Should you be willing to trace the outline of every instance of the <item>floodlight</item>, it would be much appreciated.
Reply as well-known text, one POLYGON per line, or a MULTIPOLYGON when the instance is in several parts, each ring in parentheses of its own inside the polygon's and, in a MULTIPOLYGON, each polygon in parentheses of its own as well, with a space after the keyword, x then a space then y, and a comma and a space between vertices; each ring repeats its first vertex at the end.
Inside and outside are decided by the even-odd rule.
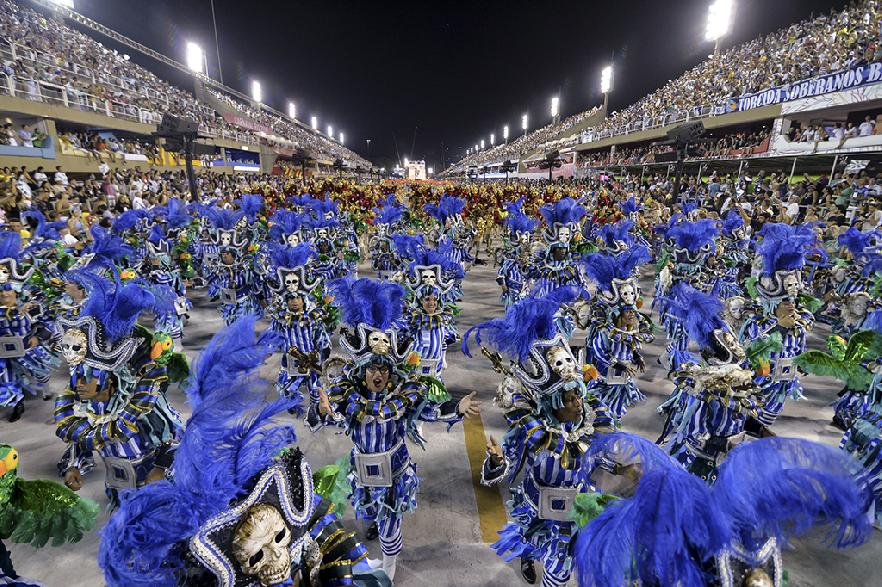
POLYGON ((711 41, 716 41, 727 34, 730 26, 733 9, 733 0, 715 0, 708 8, 706 35, 706 40, 711 41))
POLYGON ((191 42, 186 42, 186 63, 188 68, 192 71, 198 73, 205 73, 204 68, 204 53, 201 47, 197 43, 191 42))
POLYGON ((490 135, 490 146, 495 145, 495 135, 496 134, 492 133, 490 135))
POLYGON ((48 0, 53 4, 73 10, 74 8, 74 0, 48 0))
POLYGON ((311 126, 313 130, 318 130, 318 120, 316 116, 312 116, 311 119, 311 126))
POLYGON ((289 118, 294 119, 296 119, 296 106, 293 102, 289 101, 288 104, 288 114, 289 118))
POLYGON ((405 168, 407 165, 408 167, 409 161, 409 160, 406 156, 403 160, 405 168))
POLYGON ((510 126, 506 125, 503 128, 503 137, 504 141, 507 141, 509 137, 509 127, 510 126))
POLYGON ((526 132, 528 128, 528 113, 527 115, 526 113, 522 115, 521 124, 522 130, 526 132))
POLYGON ((612 66, 607 66, 602 69, 601 74, 601 92, 605 94, 610 92, 612 88, 612 77, 613 73, 612 66))
POLYGON ((339 134, 339 140, 340 144, 345 144, 344 133, 341 131, 339 134))
POLYGON ((551 117, 556 118, 559 113, 559 96, 555 96, 551 98, 551 117))
POLYGON ((261 104, 262 98, 262 90, 260 82, 256 80, 252 80, 251 89, 252 99, 256 102, 261 104))
POLYGON ((427 169, 427 173, 428 175, 432 175, 434 172, 434 171, 433 167, 428 167, 427 169))
POLYGON ((483 150, 485 147, 485 143, 484 139, 481 139, 480 144, 481 149, 483 150))
POLYGON ((327 130, 327 135, 332 138, 333 138, 333 127, 332 125, 328 125, 327 130))

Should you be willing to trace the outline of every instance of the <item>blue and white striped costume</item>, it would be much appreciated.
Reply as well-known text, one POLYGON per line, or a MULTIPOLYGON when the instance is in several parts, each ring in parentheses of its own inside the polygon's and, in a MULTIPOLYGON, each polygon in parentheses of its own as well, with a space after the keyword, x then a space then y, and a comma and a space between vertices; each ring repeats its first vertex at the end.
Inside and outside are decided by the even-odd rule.
MULTIPOLYGON (((39 343, 35 346, 25 349, 23 356, 16 358, 0 358, 0 407, 13 407, 23 400, 25 393, 37 395, 49 380, 51 371, 58 363, 56 357, 39 343)), ((0 337, 20 337, 25 348, 31 335, 36 336, 42 342, 46 342, 50 337, 49 331, 34 324, 28 316, 19 312, 17 308, 0 308, 0 337)))
POLYGON ((508 562, 517 558, 540 561, 544 568, 542 586, 555 587, 567 584, 573 569, 573 554, 578 527, 575 522, 544 519, 540 516, 538 503, 541 488, 574 488, 581 492, 595 492, 590 479, 591 472, 605 463, 599 462, 583 464, 583 454, 595 434, 612 431, 613 421, 605 405, 596 397, 589 395, 584 400, 585 415, 579 422, 550 424, 537 414, 531 401, 516 395, 513 408, 504 414, 509 423, 509 430, 501 443, 505 461, 497 467, 489 457, 483 462, 482 483, 488 485, 497 483, 504 479, 511 484, 510 521, 499 533, 500 539, 491 546, 508 562), (513 484, 522 472, 521 482, 513 484))
POLYGON ((440 404, 427 401, 423 386, 415 380, 407 380, 395 386, 389 391, 378 394, 369 391, 351 374, 340 379, 327 393, 334 412, 341 418, 340 423, 354 443, 352 462, 354 467, 356 453, 365 454, 391 451, 392 485, 388 487, 367 487, 360 485, 356 474, 350 477, 352 490, 351 499, 357 518, 377 523, 383 554, 389 556, 396 556, 402 549, 401 521, 403 513, 415 510, 419 480, 416 474, 416 464, 411 461, 405 437, 409 436, 422 446, 423 441, 415 431, 416 420, 446 422, 450 427, 463 418, 457 411, 458 402, 453 400, 440 404))
POLYGON ((226 290, 235 296, 235 302, 227 303, 222 301, 220 311, 225 323, 229 325, 236 321, 240 317, 251 314, 260 314, 260 308, 252 294, 252 285, 253 279, 252 270, 243 263, 228 266, 223 264, 218 267, 217 272, 218 283, 221 290, 226 290))
POLYGON ((306 390, 311 404, 316 405, 319 400, 319 374, 312 369, 304 368, 302 372, 298 361, 286 351, 295 348, 306 354, 317 351, 319 365, 328 356, 331 344, 330 337, 316 312, 296 315, 292 312, 280 309, 272 315, 271 329, 284 337, 286 352, 282 355, 281 366, 276 385, 280 397, 293 398, 298 400, 297 411, 303 411, 299 404, 306 390))
POLYGON ((497 282, 506 288, 501 295, 501 301, 506 308, 513 304, 521 297, 524 284, 526 280, 519 257, 508 257, 504 259, 497 273, 497 282))
MULTIPOLYGON (((876 403, 861 415, 845 433, 839 445, 841 449, 854 456, 861 464, 863 468, 860 477, 870 488, 873 494, 874 502, 874 513, 877 526, 882 526, 882 405, 876 403)), ((874 383, 878 381, 880 375, 876 375, 874 383)))
POLYGON ((776 319, 758 316, 747 320, 742 328, 740 337, 743 344, 748 347, 751 342, 774 332, 781 333, 783 347, 780 352, 772 352, 770 358, 771 376, 757 376, 754 381, 763 388, 764 407, 758 418, 764 426, 771 426, 776 420, 788 398, 799 400, 804 399, 803 388, 794 366, 787 369, 793 373, 789 376, 776 377, 776 371, 786 369, 785 364, 792 363, 792 359, 806 350, 806 338, 812 319, 810 315, 804 314, 794 327, 786 329, 778 326, 776 319))
POLYGON ((456 331, 451 314, 443 309, 433 315, 428 315, 419 308, 414 308, 408 325, 409 331, 413 339, 413 351, 420 355, 422 363, 420 374, 434 377, 441 380, 442 371, 446 366, 446 353, 448 344, 456 338, 456 331))
POLYGON ((645 399, 645 395, 639 389, 630 375, 625 383, 609 383, 606 378, 610 373, 610 369, 617 365, 630 365, 635 363, 635 353, 639 353, 643 341, 652 341, 652 336, 650 330, 631 334, 608 328, 595 330, 592 339, 586 341, 586 346, 590 351, 590 362, 597 370, 600 376, 589 384, 589 392, 597 396, 605 404, 615 420, 620 421, 627 412, 630 406, 645 399))

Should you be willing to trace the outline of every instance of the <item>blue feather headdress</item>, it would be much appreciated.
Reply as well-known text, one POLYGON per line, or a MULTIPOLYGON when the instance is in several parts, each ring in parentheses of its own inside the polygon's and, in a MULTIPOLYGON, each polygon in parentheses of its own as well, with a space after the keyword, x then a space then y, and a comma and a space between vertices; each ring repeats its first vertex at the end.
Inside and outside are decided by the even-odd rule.
POLYGON ((404 233, 397 233, 390 236, 395 250, 396 254, 403 259, 415 259, 421 252, 423 248, 423 235, 411 235, 404 233))
POLYGON ((0 265, 5 267, 9 276, 8 282, 1 287, 4 289, 20 289, 28 280, 36 268, 32 266, 22 273, 19 264, 21 261, 21 247, 22 239, 20 233, 12 231, 0 231, 0 265))
POLYGON ((142 225, 143 221, 149 218, 149 213, 145 210, 126 210, 117 217, 113 223, 112 230, 115 234, 119 235, 131 230, 139 229, 142 225))
POLYGON ((630 215, 638 212, 643 210, 643 206, 639 204, 636 200, 635 196, 631 195, 626 201, 621 204, 621 209, 626 215, 630 215))
POLYGON ((724 217, 722 223, 722 231, 725 236, 732 237, 735 231, 741 229, 744 225, 744 221, 741 215, 730 209, 724 217))
POLYGON ((316 252, 312 245, 308 243, 302 243, 293 247, 281 245, 276 245, 271 247, 269 257, 271 263, 274 268, 294 268, 303 266, 316 257, 316 252))
POLYGON ((264 199, 262 195, 256 194, 243 194, 240 198, 235 201, 250 223, 254 223, 264 206, 264 199))
POLYGON ((323 200, 316 199, 309 203, 308 208, 311 213, 316 217, 336 216, 338 213, 338 207, 335 201, 327 194, 323 200))
POLYGON ((60 239, 61 237, 58 231, 68 225, 65 221, 47 222, 42 212, 38 210, 34 209, 32 210, 25 210, 21 212, 22 219, 26 221, 33 219, 35 224, 31 231, 31 246, 44 241, 55 241, 60 239))
MULTIPOLYGON (((267 334, 257 337, 254 333, 256 318, 248 315, 213 337, 198 360, 186 394, 193 410, 176 453, 173 482, 164 480, 125 494, 120 507, 113 515, 102 532, 99 561, 109 587, 168 585, 184 584, 191 563, 185 545, 207 521, 230 510, 232 505, 249 493, 256 476, 276 464, 279 451, 296 443, 296 436, 292 424, 275 424, 272 418, 293 406, 291 400, 279 400, 266 405, 263 394, 253 392, 256 387, 267 384, 255 377, 256 369, 281 345, 276 335, 267 334)), ((221 550, 229 545, 217 544, 221 550)))
POLYGON ((348 277, 331 281, 329 285, 330 292, 335 296, 334 304, 341 310, 341 318, 342 322, 352 327, 364 324, 374 329, 385 331, 393 327, 401 317, 403 309, 404 290, 399 284, 364 278, 356 279, 348 277))
POLYGON ((767 276, 772 276, 778 271, 793 271, 801 269, 804 265, 807 252, 817 244, 817 237, 811 227, 804 225, 798 225, 794 226, 781 223, 771 223, 763 226, 757 235, 763 238, 755 244, 757 252, 761 255, 763 262, 763 273, 767 276))
POLYGON ((462 213, 465 208, 466 203, 464 199, 454 196, 444 195, 439 201, 438 205, 428 204, 424 205, 424 211, 444 225, 448 219, 456 217, 462 213))
POLYGON ((539 211, 543 218, 546 224, 546 234, 549 239, 556 239, 558 229, 562 227, 569 227, 571 230, 579 222, 586 213, 585 207, 575 200, 569 197, 565 197, 552 204, 550 203, 543 205, 539 211))
POLYGON ((682 249, 694 254, 703 251, 712 251, 714 247, 714 241, 720 233, 719 226, 715 221, 709 219, 705 219, 693 222, 689 221, 682 221, 675 224, 668 229, 666 233, 667 238, 673 241, 675 247, 682 249))
POLYGON ((141 312, 152 308, 154 301, 153 294, 136 284, 130 284, 122 285, 114 275, 117 281, 113 282, 98 276, 93 276, 95 280, 83 305, 82 316, 91 316, 101 325, 103 334, 107 341, 114 343, 131 336, 136 322, 141 312))
POLYGON ((867 257, 867 249, 873 245, 876 240, 882 236, 882 232, 877 230, 862 232, 852 225, 843 233, 838 236, 838 245, 847 249, 856 261, 867 257))
POLYGON ((192 219, 187 208, 187 204, 178 198, 170 198, 167 203, 167 214, 166 216, 168 228, 173 229, 180 229, 186 227, 191 223, 192 219))
POLYGON ((91 258, 86 266, 97 266, 105 269, 120 261, 125 257, 134 255, 135 251, 132 247, 126 244, 124 240, 99 225, 96 225, 91 228, 92 241, 89 246, 85 249, 83 257, 91 254, 91 258))
POLYGON ((0 260, 10 259, 17 262, 20 261, 22 239, 19 232, 5 230, 0 232, 0 260))
POLYGON ((241 209, 236 211, 213 206, 205 209, 205 215, 213 228, 224 230, 234 230, 240 219, 244 217, 244 213, 241 209))
POLYGON ((539 224, 538 220, 531 218, 524 213, 522 209, 524 198, 520 198, 515 202, 509 202, 505 204, 508 215, 505 220, 505 224, 510 233, 515 234, 520 234, 531 233, 537 228, 539 224))
POLYGON ((618 251, 621 247, 621 243, 624 243, 626 247, 630 247, 634 244, 635 239, 631 232, 635 225, 634 221, 630 220, 621 220, 614 223, 609 223, 602 225, 599 231, 600 236, 608 249, 614 251, 618 251))
POLYGON ((635 245, 621 253, 614 255, 602 253, 595 253, 585 256, 581 261, 587 276, 595 282, 601 291, 617 293, 617 286, 633 278, 638 267, 652 259, 648 248, 643 245, 635 245))
POLYGON ((269 234, 270 238, 277 242, 285 241, 290 235, 299 233, 303 225, 303 218, 301 214, 293 211, 283 210, 278 210, 270 219, 271 225, 269 229, 269 234))
POLYGON ((453 280, 464 278, 464 271, 463 266, 449 257, 434 250, 420 247, 408 267, 409 283, 413 288, 420 284, 420 271, 430 269, 434 270, 436 275, 436 281, 442 290, 446 290, 453 285, 453 280))
POLYGON ((377 224, 394 225, 403 219, 407 211, 406 207, 398 203, 394 195, 390 195, 378 203, 379 207, 372 208, 375 214, 374 222, 377 224))
POLYGON ((721 316, 725 305, 718 297, 704 293, 685 282, 681 281, 674 285, 670 293, 659 300, 660 306, 666 314, 680 321, 691 339, 696 342, 703 349, 710 348, 713 343, 713 332, 718 329, 728 329, 727 325, 721 316))

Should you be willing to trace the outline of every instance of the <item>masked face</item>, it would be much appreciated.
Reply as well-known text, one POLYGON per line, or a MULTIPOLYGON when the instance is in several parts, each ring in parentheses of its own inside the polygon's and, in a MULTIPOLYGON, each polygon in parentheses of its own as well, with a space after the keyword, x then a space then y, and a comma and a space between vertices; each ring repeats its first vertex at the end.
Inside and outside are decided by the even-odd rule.
POLYGON ((291 557, 289 549, 292 537, 291 532, 282 516, 275 507, 265 504, 258 504, 249 509, 234 531, 232 546, 233 555, 245 574, 256 577, 260 584, 264 586, 276 585, 290 580, 291 572, 291 557))
POLYGON ((862 317, 866 315, 868 307, 868 298, 863 295, 852 295, 848 302, 848 311, 855 317, 862 317))
POLYGON ((232 242, 232 236, 229 232, 224 232, 220 234, 220 244, 225 247, 230 246, 232 242))
POLYGON ((69 365, 74 366, 81 364, 85 360, 87 345, 87 339, 86 335, 82 330, 76 329, 70 329, 64 333, 61 342, 61 347, 62 355, 69 365))
POLYGON ((374 354, 380 355, 384 355, 388 354, 391 348, 391 343, 389 338, 386 333, 375 331, 370 334, 368 338, 368 346, 374 354))
POLYGON ((548 351, 547 359, 554 373, 564 381, 573 381, 578 379, 578 375, 575 361, 571 354, 561 347, 554 347, 548 351))
POLYGON ((563 226, 558 229, 558 240, 565 243, 569 243, 572 235, 570 227, 563 226))
POLYGON ((374 393, 381 393, 385 388, 389 381, 390 373, 389 367, 384 365, 369 365, 365 372, 365 384, 367 389, 374 393))
POLYGON ((847 274, 847 269, 842 266, 835 266, 832 271, 831 274, 835 282, 842 282, 845 278, 847 274))
POLYGON ((0 266, 0 284, 5 284, 9 282, 10 277, 10 273, 9 269, 5 266, 0 266))
POLYGON ((289 273, 284 276, 284 284, 285 290, 292 293, 298 291, 300 288, 300 278, 297 274, 293 273, 289 273))
POLYGON ((740 319, 742 315, 744 306, 744 299, 739 296, 735 296, 735 297, 728 299, 725 304, 727 312, 733 319, 740 319))
POLYGON ((802 283, 796 274, 789 274, 784 277, 783 282, 784 289, 788 296, 794 299, 797 298, 802 289, 802 283))
POLYGON ((637 300, 637 294, 636 289, 633 284, 629 283, 624 283, 621 287, 619 291, 622 302, 627 305, 635 305, 637 300))
POLYGON ((421 284, 424 285, 429 285, 434 286, 437 280, 435 272, 431 270, 423 270, 420 272, 421 284))
POLYGON ((328 233, 327 229, 323 228, 321 228, 317 230, 317 237, 321 239, 325 239, 328 237, 328 233))
POLYGON ((525 233, 519 233, 518 235, 518 239, 517 239, 520 245, 525 246, 529 245, 529 244, 531 237, 529 233, 523 232, 525 233))
POLYGON ((286 241, 289 246, 296 246, 300 244, 301 240, 299 234, 295 233, 287 235, 286 241))

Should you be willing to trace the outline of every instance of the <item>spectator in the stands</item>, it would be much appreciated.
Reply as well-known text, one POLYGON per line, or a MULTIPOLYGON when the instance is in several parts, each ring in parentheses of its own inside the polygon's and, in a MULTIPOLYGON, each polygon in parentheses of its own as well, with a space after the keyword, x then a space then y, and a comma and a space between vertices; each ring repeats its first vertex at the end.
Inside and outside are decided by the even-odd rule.
POLYGON ((69 180, 67 174, 63 172, 61 166, 56 166, 56 171, 54 175, 54 179, 55 183, 66 188, 69 184, 69 180))
POLYGON ((30 130, 26 124, 22 124, 21 128, 18 132, 18 136, 19 144, 24 147, 34 147, 33 139, 33 135, 30 130))
POLYGON ((35 172, 32 177, 37 188, 41 188, 48 180, 48 178, 44 171, 43 166, 38 166, 35 172))
POLYGON ((874 134, 875 130, 875 121, 873 121, 869 115, 866 115, 863 122, 859 125, 859 136, 869 136, 874 134))

